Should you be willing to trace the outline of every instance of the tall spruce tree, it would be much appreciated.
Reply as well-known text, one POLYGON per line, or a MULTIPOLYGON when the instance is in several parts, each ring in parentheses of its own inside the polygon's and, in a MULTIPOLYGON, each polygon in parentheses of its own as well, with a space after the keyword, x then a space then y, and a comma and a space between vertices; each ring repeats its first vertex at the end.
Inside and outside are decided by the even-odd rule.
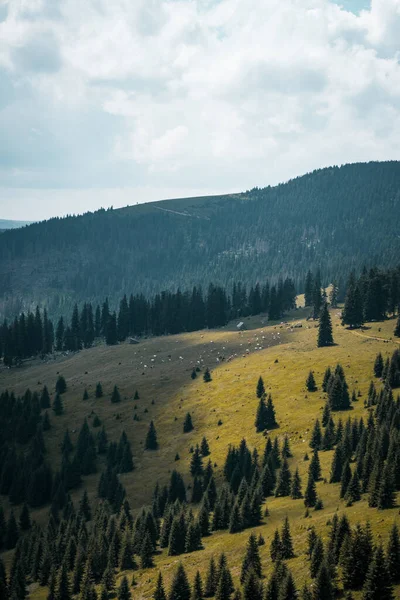
POLYGON ((332 327, 331 318, 329 312, 327 303, 325 302, 320 313, 319 321, 319 325, 317 347, 324 347, 333 345, 334 341, 333 340, 332 327))
POLYGON ((363 589, 362 600, 393 600, 393 588, 388 570, 383 548, 380 544, 376 550, 372 561, 369 567, 363 589))
POLYGON ((149 427, 146 437, 145 444, 145 449, 150 450, 154 450, 158 449, 157 433, 153 421, 151 421, 149 427))

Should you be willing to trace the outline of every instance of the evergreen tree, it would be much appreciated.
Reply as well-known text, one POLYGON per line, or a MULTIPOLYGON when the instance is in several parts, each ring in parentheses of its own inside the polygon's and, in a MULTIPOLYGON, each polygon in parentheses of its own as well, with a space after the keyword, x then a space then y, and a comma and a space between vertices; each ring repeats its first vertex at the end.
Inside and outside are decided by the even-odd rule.
POLYGON ((147 532, 144 538, 140 548, 140 552, 141 568, 145 569, 153 567, 153 556, 152 558, 153 550, 153 545, 150 536, 149 532, 147 532))
POLYGON ((297 467, 296 470, 292 480, 291 488, 291 492, 290 494, 292 499, 300 499, 303 497, 301 487, 301 480, 298 469, 297 467))
POLYGON ((61 375, 60 374, 57 380, 55 388, 57 393, 60 394, 62 394, 66 392, 67 388, 67 386, 65 378, 61 375))
POLYGON ((52 407, 55 414, 55 415, 59 416, 63 414, 64 410, 63 403, 61 397, 59 393, 56 393, 53 403, 52 407))
POLYGON ((400 538, 398 528, 396 523, 394 523, 391 530, 386 554, 387 558, 387 567, 393 583, 398 583, 400 580, 400 538))
POLYGON ((278 424, 275 417, 275 411, 273 403, 271 394, 269 394, 266 409, 267 407, 266 416, 266 428, 268 429, 272 429, 278 427, 278 424))
POLYGON ((190 467, 190 472, 193 478, 194 477, 199 477, 203 475, 203 467, 202 458, 198 444, 197 444, 192 455, 190 467))
POLYGON ((17 524, 13 510, 11 510, 9 518, 7 524, 4 539, 4 545, 7 550, 15 548, 19 537, 19 533, 17 524))
POLYGON ((341 484, 340 497, 343 498, 346 496, 348 486, 349 486, 352 475, 350 466, 348 461, 346 461, 345 465, 344 465, 341 477, 341 484))
POLYGON ((207 367, 204 373, 203 378, 204 382, 206 382, 207 383, 212 381, 211 374, 209 368, 207 367))
POLYGON ((329 568, 325 561, 323 562, 318 572, 315 583, 313 594, 314 595, 313 600, 333 600, 335 596, 334 588, 332 582, 331 573, 329 568))
POLYGON ((151 421, 149 427, 146 437, 145 444, 145 449, 151 450, 155 450, 159 448, 158 447, 157 435, 155 427, 153 421, 151 421))
POLYGON ((319 458, 319 454, 317 449, 314 449, 312 458, 310 462, 309 469, 309 475, 313 477, 314 481, 318 481, 321 477, 321 470, 319 458))
POLYGON ((116 345, 118 342, 117 324, 117 320, 115 310, 109 317, 107 322, 106 329, 106 344, 109 345, 116 345))
POLYGON ((207 598, 212 597, 215 595, 217 583, 217 572, 213 556, 211 556, 206 576, 206 580, 204 592, 204 596, 207 598))
POLYGON ((193 430, 194 428, 192 421, 191 414, 188 412, 186 415, 183 426, 183 432, 186 433, 187 433, 193 430))
POLYGON ((181 562, 173 578, 168 598, 168 600, 190 600, 191 591, 188 579, 184 568, 181 562))
POLYGON ((268 426, 268 414, 267 407, 265 401, 265 396, 261 396, 259 402, 257 410, 255 424, 257 432, 264 431, 268 426))
POLYGON ((159 571, 156 588, 153 595, 153 600, 166 600, 166 595, 164 590, 162 574, 159 571))
POLYGON ((395 494, 396 490, 395 483, 395 479, 393 470, 393 466, 386 461, 383 471, 380 485, 378 495, 378 503, 377 505, 379 509, 393 508, 395 504, 395 494))
MULTIPOLYGON (((204 600, 203 587, 201 576, 199 571, 197 570, 193 584, 191 596, 191 600, 204 600)), ((160 600, 165 600, 161 598, 160 598, 160 600)), ((157 600, 159 599, 154 599, 157 600)))
POLYGON ((290 570, 281 584, 279 592, 279 600, 298 600, 298 593, 294 581, 292 574, 291 575, 290 570))
POLYGON ((383 376, 382 375, 384 366, 383 355, 379 352, 376 357, 374 365, 374 373, 375 377, 379 378, 383 376))
POLYGON ((305 307, 308 307, 312 305, 313 301, 313 296, 314 282, 312 274, 310 270, 307 273, 305 283, 305 307))
POLYGON ((330 367, 327 367, 327 369, 325 371, 322 385, 322 389, 325 393, 328 389, 328 385, 332 375, 330 367))
POLYGON ((96 385, 95 396, 97 398, 101 398, 103 395, 103 391, 102 386, 100 382, 99 381, 96 385))
POLYGON ((67 569, 65 562, 63 562, 60 571, 58 579, 56 586, 56 590, 55 595, 56 600, 71 600, 71 596, 70 587, 67 569))
POLYGON ((131 600, 131 593, 129 588, 129 584, 126 576, 124 576, 121 581, 121 583, 118 589, 118 593, 117 596, 118 600, 131 600))
POLYGON ((325 302, 320 313, 319 324, 318 336, 317 347, 324 347, 333 345, 332 325, 331 318, 329 312, 327 303, 325 302))
POLYGON ((44 386, 41 394, 40 403, 42 409, 45 409, 50 408, 50 397, 47 386, 44 386))
POLYGON ((393 600, 393 589, 382 546, 380 544, 377 548, 372 562, 369 567, 363 589, 362 600, 393 600))
POLYGON ((320 423, 318 419, 315 422, 309 446, 314 449, 320 449, 322 444, 322 435, 320 423))
POLYGON ((30 513, 28 507, 26 503, 24 503, 20 516, 19 525, 21 531, 26 531, 30 529, 31 528, 31 524, 30 513))
POLYGON ((313 372, 310 370, 309 374, 306 381, 306 387, 309 392, 313 392, 317 390, 317 388, 314 377, 313 372))
POLYGON ((290 531, 290 527, 288 517, 286 517, 282 528, 281 535, 281 540, 282 558, 286 560, 294 557, 293 543, 290 531))
POLYGON ((360 327, 364 322, 362 298, 359 287, 355 282, 354 274, 350 279, 345 300, 344 308, 342 312, 342 325, 348 325, 352 328, 360 327))
POLYGON ((282 547, 280 535, 278 529, 276 529, 270 545, 270 553, 271 559, 273 562, 280 561, 282 558, 282 547))
POLYGON ((200 451, 202 456, 205 457, 209 455, 210 453, 209 445, 207 440, 205 436, 202 439, 200 447, 200 451))
POLYGON ((89 399, 89 395, 87 389, 85 388, 82 399, 84 400, 82 401, 85 401, 89 399))
POLYGON ((315 481, 311 473, 309 473, 307 486, 305 491, 304 498, 304 503, 306 507, 315 507, 317 500, 317 495, 316 490, 315 481))
POLYGON ((246 547, 246 552, 242 564, 241 576, 240 579, 242 583, 245 581, 246 577, 250 570, 254 572, 257 577, 261 577, 262 571, 261 566, 261 562, 259 553, 259 549, 256 537, 254 534, 251 534, 246 547))
POLYGON ((117 386, 115 384, 111 397, 111 403, 118 403, 121 401, 121 397, 117 386))
POLYGON ((350 505, 357 501, 361 500, 361 493, 360 482, 356 468, 353 473, 350 481, 346 491, 345 497, 349 505, 350 505))
POLYGON ((265 389, 263 380, 261 376, 260 376, 258 380, 256 391, 256 394, 259 399, 265 395, 265 389))
POLYGON ((289 496, 291 491, 291 481, 292 479, 286 456, 283 461, 282 466, 279 472, 277 484, 275 492, 275 497, 280 497, 289 496))
POLYGON ((263 600, 263 590, 257 575, 252 568, 248 572, 244 581, 243 590, 243 600, 263 600))

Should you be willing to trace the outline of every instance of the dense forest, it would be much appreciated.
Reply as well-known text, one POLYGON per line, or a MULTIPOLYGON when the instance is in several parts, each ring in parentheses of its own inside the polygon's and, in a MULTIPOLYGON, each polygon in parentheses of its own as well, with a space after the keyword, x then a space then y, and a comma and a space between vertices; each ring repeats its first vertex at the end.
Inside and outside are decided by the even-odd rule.
POLYGON ((278 277, 292 277, 299 292, 304 289, 304 275, 309 268, 315 272, 323 266, 324 284, 336 279, 340 288, 352 269, 360 270, 363 265, 394 266, 400 254, 400 238, 397 224, 400 217, 400 162, 388 162, 348 165, 323 169, 274 187, 258 188, 236 195, 159 202, 54 219, 0 234, 0 315, 11 317, 23 310, 33 310, 37 304, 54 318, 70 312, 75 302, 100 303, 107 295, 112 306, 125 294, 142 294, 148 298, 164 289, 190 289, 194 286, 208 287, 210 280, 230 289, 234 280, 250 285, 264 277, 276 284, 278 277))
POLYGON ((49 354, 54 349, 58 351, 75 351, 92 346, 96 338, 103 338, 108 345, 114 345, 125 340, 129 336, 158 335, 173 334, 223 326, 230 319, 267 313, 270 320, 278 320, 289 310, 295 307, 296 293, 292 280, 288 278, 284 281, 280 279, 277 286, 266 283, 262 286, 258 284, 251 287, 248 294, 245 286, 240 283, 234 283, 231 294, 221 287, 210 284, 205 296, 200 288, 194 287, 191 292, 164 292, 147 301, 143 295, 123 297, 120 302, 118 311, 111 311, 108 299, 94 309, 91 303, 85 303, 80 311, 76 303, 70 318, 59 317, 56 329, 45 308, 42 315, 38 306, 34 312, 22 313, 9 324, 6 319, 0 327, 0 356, 6 366, 18 365, 22 359, 33 356, 49 354))

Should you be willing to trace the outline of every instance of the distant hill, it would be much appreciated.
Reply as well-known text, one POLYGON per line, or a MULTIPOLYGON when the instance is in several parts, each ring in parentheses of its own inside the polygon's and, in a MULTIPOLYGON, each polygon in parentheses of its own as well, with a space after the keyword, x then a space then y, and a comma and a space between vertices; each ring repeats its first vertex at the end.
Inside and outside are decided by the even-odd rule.
POLYGON ((210 280, 228 287, 234 279, 249 283, 288 275, 293 277, 300 292, 307 269, 321 268, 324 284, 334 278, 343 281, 351 269, 367 265, 390 266, 398 263, 400 254, 400 161, 355 164, 318 170, 275 187, 257 188, 240 194, 161 201, 114 210, 102 210, 80 216, 53 219, 21 229, 7 231, 0 236, 0 314, 12 314, 39 303, 47 306, 52 314, 66 313, 74 301, 99 301, 108 296, 112 305, 123 293, 142 292, 147 295, 168 288, 188 289, 195 284, 207 286, 210 280))
POLYGON ((11 229, 14 229, 23 227, 32 223, 32 221, 7 220, 1 219, 0 220, 0 231, 11 229))

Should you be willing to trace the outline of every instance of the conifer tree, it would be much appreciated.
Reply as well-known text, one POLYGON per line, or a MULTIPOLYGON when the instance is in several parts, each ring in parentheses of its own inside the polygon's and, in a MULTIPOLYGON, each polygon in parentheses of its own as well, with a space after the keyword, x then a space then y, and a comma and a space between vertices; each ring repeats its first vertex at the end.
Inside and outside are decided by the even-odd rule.
POLYGON ((29 509, 26 503, 24 503, 20 516, 19 522, 19 526, 21 531, 26 531, 30 529, 31 527, 31 522, 29 509))
POLYGON ((63 562, 59 573, 58 580, 56 586, 55 596, 56 600, 71 600, 71 596, 70 587, 67 569, 65 561, 63 562))
POLYGON ((145 449, 150 450, 154 450, 158 449, 157 433, 153 421, 151 421, 149 427, 146 437, 145 444, 145 449))
POLYGON ((368 570, 363 590, 362 600, 393 600, 393 588, 387 566, 382 546, 381 545, 377 547, 373 560, 370 565, 368 570))
POLYGON ((283 461, 282 466, 279 472, 277 484, 275 492, 275 496, 280 497, 289 496, 291 491, 291 481, 292 479, 290 470, 288 464, 286 456, 283 461))
POLYGON ((279 600, 298 600, 298 592, 292 575, 289 570, 285 578, 282 582, 280 587, 279 596, 279 600))
POLYGON ((121 401, 121 397, 117 386, 115 384, 111 397, 111 403, 118 403, 121 401))
POLYGON ((301 480, 298 469, 297 467, 296 470, 292 480, 291 488, 291 492, 290 494, 292 499, 300 499, 303 497, 301 487, 301 480))
POLYGON ((153 595, 153 600, 166 600, 166 595, 164 589, 162 575, 160 571, 158 576, 156 588, 153 595))
POLYGON ((230 600, 233 590, 232 577, 230 571, 225 563, 219 570, 218 577, 218 582, 215 596, 216 600, 230 600))
POLYGON ((313 301, 313 296, 314 282, 312 274, 310 270, 307 273, 305 283, 305 307, 308 307, 312 305, 313 301))
POLYGON ((361 500, 361 492, 360 483, 357 471, 355 468, 346 491, 345 498, 350 505, 357 501, 361 500))
POLYGON ((317 347, 324 347, 333 345, 334 341, 333 342, 332 325, 331 318, 329 312, 327 303, 325 302, 320 313, 319 321, 319 325, 317 347))
POLYGON ((210 453, 209 445, 207 440, 205 436, 202 439, 200 447, 200 451, 202 456, 205 457, 209 455, 210 453))
POLYGON ((278 424, 276 420, 274 407, 271 394, 269 394, 266 407, 267 408, 266 415, 266 428, 268 429, 272 429, 278 427, 278 424))
POLYGON ((282 457, 291 458, 292 456, 292 454, 290 448, 289 438, 287 434, 285 434, 284 439, 282 450, 282 457))
POLYGON ((204 373, 203 378, 204 382, 207 383, 212 381, 212 379, 210 371, 208 367, 207 367, 204 373))
POLYGON ((60 394, 62 394, 66 392, 67 388, 67 386, 65 378, 61 375, 60 374, 57 380, 55 388, 57 393, 60 394))
POLYGON ((326 370, 325 371, 322 386, 322 390, 325 392, 327 392, 329 382, 332 376, 331 370, 328 366, 326 370))
POLYGON ((140 552, 141 568, 145 569, 153 567, 153 559, 152 555, 153 551, 153 544, 152 544, 149 532, 147 532, 145 536, 141 545, 140 552))
POLYGON ((400 538, 398 528, 396 523, 394 523, 391 529, 389 540, 388 542, 386 555, 387 559, 387 565, 390 576, 393 583, 398 583, 400 580, 400 538))
POLYGON ((230 516, 229 527, 229 533, 235 533, 240 531, 243 529, 242 518, 239 501, 236 499, 230 516))
POLYGON ((318 450, 316 447, 313 452, 313 454, 309 467, 309 474, 313 477, 314 481, 318 481, 321 477, 321 470, 319 456, 318 450))
POLYGON ((290 531, 290 527, 288 517, 286 517, 283 524, 281 534, 281 540, 282 558, 286 560, 294 557, 293 543, 290 531))
POLYGON ((342 312, 342 325, 348 325, 352 328, 360 327, 364 321, 362 299, 359 286, 355 284, 354 275, 350 280, 345 300, 344 308, 342 312))
POLYGON ((333 600, 335 596, 334 588, 332 582, 331 573, 329 567, 326 562, 323 562, 318 572, 315 583, 314 590, 314 600, 333 600))
POLYGON ((85 401, 89 399, 89 395, 87 389, 85 388, 82 399, 84 400, 82 401, 85 401))
POLYGON ((375 377, 379 378, 382 377, 383 370, 384 366, 383 356, 382 356, 381 352, 379 352, 376 357, 374 364, 374 373, 375 377))
POLYGON ((262 600, 263 596, 263 592, 262 587, 256 573, 251 569, 249 570, 245 579, 243 587, 243 600, 262 600))
POLYGON ((184 423, 183 426, 183 432, 186 433, 187 433, 193 430, 194 428, 192 421, 191 414, 188 412, 185 417, 184 423))
POLYGON ((190 600, 191 592, 189 582, 187 577, 186 572, 181 562, 174 575, 169 593, 168 600, 190 600))
POLYGON ((312 371, 310 369, 306 382, 306 387, 309 392, 313 392, 317 390, 317 388, 314 376, 312 371))
POLYGON ((95 397, 97 398, 101 398, 103 396, 103 392, 102 385, 99 381, 96 385, 95 393, 95 397))
POLYGON ((19 533, 17 524, 13 510, 11 510, 9 518, 7 524, 4 539, 4 545, 7 550, 13 549, 16 545, 19 537, 19 533))
POLYGON ((260 398, 265 395, 265 389, 263 380, 261 376, 260 376, 258 380, 256 391, 256 394, 258 398, 260 398))
POLYGON ((280 561, 282 558, 282 547, 280 535, 278 529, 276 529, 270 545, 270 553, 271 559, 273 562, 280 561))
POLYGON ((201 576, 199 571, 197 569, 192 588, 191 599, 189 600, 204 600, 203 587, 201 576))
POLYGON ((240 579, 242 583, 245 581, 247 573, 251 570, 254 572, 257 577, 261 577, 262 572, 261 567, 261 562, 259 553, 259 549, 256 537, 254 534, 251 534, 248 541, 246 548, 246 552, 242 564, 241 577, 240 579))
POLYGON ((395 504, 395 494, 396 490, 395 483, 395 479, 393 470, 393 466, 386 461, 383 471, 380 485, 378 495, 378 501, 377 505, 379 509, 393 508, 395 504))
POLYGON ((50 408, 50 397, 47 386, 44 386, 41 394, 40 401, 41 408, 44 409, 50 408))
POLYGON ((343 498, 345 497, 352 475, 350 466, 348 461, 346 461, 345 465, 344 465, 341 477, 341 484, 340 497, 343 498))
POLYGON ((255 425, 257 432, 264 431, 268 426, 268 418, 267 407, 265 401, 265 397, 263 394, 260 398, 256 414, 255 425))
POLYGON ((59 393, 56 393, 53 403, 53 407, 52 407, 55 414, 55 415, 59 416, 63 414, 64 410, 63 403, 61 397, 59 393))
POLYGON ((341 481, 343 466, 343 456, 342 447, 339 443, 335 449, 331 467, 330 483, 337 483, 341 481))
POLYGON ((197 444, 192 455, 190 466, 190 472, 193 478, 194 477, 199 477, 203 475, 203 467, 202 458, 198 444, 197 444))
POLYGON ((318 419, 315 422, 313 430, 311 437, 310 444, 309 444, 312 449, 320 449, 322 444, 322 435, 320 423, 318 419))
POLYGON ((131 593, 129 588, 129 584, 126 576, 124 576, 121 581, 121 583, 118 589, 118 593, 117 596, 118 600, 131 600, 131 593))
POLYGON ((204 596, 207 598, 214 596, 216 591, 217 581, 217 572, 213 556, 211 556, 206 576, 206 581, 204 591, 204 596))
POLYGON ((311 507, 315 507, 317 500, 317 494, 316 490, 315 481, 311 473, 309 473, 307 486, 305 491, 304 498, 304 502, 305 506, 309 508, 311 507))

